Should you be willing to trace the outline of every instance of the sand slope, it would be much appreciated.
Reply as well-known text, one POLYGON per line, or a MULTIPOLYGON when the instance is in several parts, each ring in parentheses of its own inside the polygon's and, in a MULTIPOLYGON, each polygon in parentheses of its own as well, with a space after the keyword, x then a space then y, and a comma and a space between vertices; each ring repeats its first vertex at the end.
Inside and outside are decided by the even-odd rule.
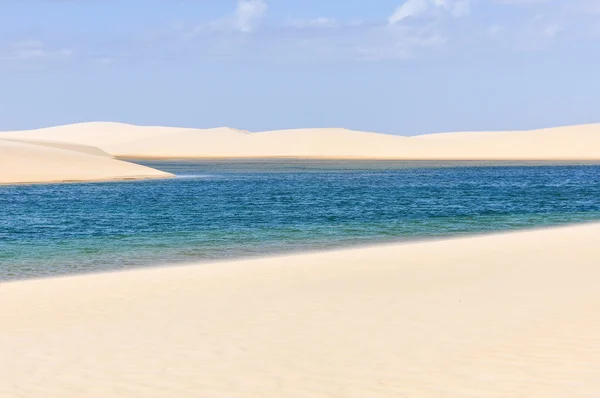
POLYGON ((102 148, 106 146, 121 143, 140 138, 145 138, 153 136, 172 132, 177 129, 172 128, 148 127, 142 127, 118 123, 106 122, 93 122, 91 123, 82 123, 38 129, 34 130, 14 132, 0 132, 0 138, 10 137, 11 138, 19 138, 29 140, 44 140, 66 142, 97 147, 102 148))
POLYGON ((155 136, 147 139, 140 139, 121 144, 107 146, 106 150, 118 156, 158 158, 163 157, 187 158, 200 157, 208 158, 215 157, 252 157, 259 158, 292 157, 343 158, 379 157, 393 157, 398 141, 408 140, 406 138, 379 134, 358 132, 342 129, 306 129, 253 133, 247 133, 221 128, 155 136))
POLYGON ((168 178, 171 174, 143 166, 114 159, 106 153, 96 148, 76 144, 0 139, 0 184, 75 181, 94 181, 124 179, 159 178, 168 178))
POLYGON ((600 224, 557 229, 350 250, 204 265, 0 284, 0 397, 222 397, 227 398, 278 397, 440 397, 453 398, 510 397, 579 398, 600 396, 600 288, 600 224))
POLYGON ((526 131, 502 132, 470 132, 433 134, 419 136, 412 138, 432 153, 448 153, 452 159, 462 158, 469 159, 476 154, 483 160, 490 159, 559 159, 591 159, 596 160, 600 159, 600 124, 591 124, 526 131))
POLYGON ((250 157, 259 158, 288 157, 367 159, 491 160, 600 160, 600 124, 563 127, 529 131, 448 133, 409 137, 353 131, 344 129, 305 129, 273 131, 254 133, 228 128, 204 129, 192 129, 136 126, 114 123, 85 123, 30 131, 0 133, 0 137, 50 140, 96 146, 116 156, 150 158, 228 158, 250 157))
POLYGON ((56 141, 35 140, 35 139, 28 140, 18 139, 6 138, 0 140, 5 141, 9 141, 17 143, 27 144, 66 150, 78 152, 85 154, 114 158, 114 156, 96 147, 85 145, 80 144, 56 141))

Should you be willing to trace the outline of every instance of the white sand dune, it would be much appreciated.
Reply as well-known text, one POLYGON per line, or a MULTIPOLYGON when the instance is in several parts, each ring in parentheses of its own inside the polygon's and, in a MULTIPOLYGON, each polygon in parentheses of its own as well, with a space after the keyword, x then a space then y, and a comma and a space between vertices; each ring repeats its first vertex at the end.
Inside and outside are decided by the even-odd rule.
POLYGON ((583 125, 525 131, 501 132, 476 132, 446 133, 417 136, 412 139, 423 143, 429 151, 442 154, 447 149, 453 159, 460 158, 469 159, 473 154, 478 154, 482 160, 491 159, 508 159, 555 160, 583 159, 596 160, 600 159, 600 124, 583 125))
POLYGON ((100 148, 141 138, 147 138, 156 135, 171 133, 178 129, 172 128, 148 127, 142 127, 126 124, 107 122, 94 122, 90 123, 80 123, 39 129, 26 131, 10 132, 4 132, 0 133, 0 138, 8 137, 13 138, 20 138, 28 140, 43 140, 65 142, 98 147, 100 148))
POLYGON ((105 152, 99 149, 78 144, 53 142, 0 139, 0 184, 50 182, 81 181, 97 181, 123 179, 165 178, 172 176, 171 174, 143 166, 114 159, 105 152))
POLYGON ((56 141, 34 140, 36 139, 27 140, 19 139, 5 138, 0 140, 5 141, 10 141, 18 143, 42 146, 47 147, 72 151, 78 152, 91 155, 101 156, 105 157, 114 158, 114 156, 96 147, 85 145, 80 144, 56 141))
POLYGON ((1 137, 58 141, 96 146, 115 156, 149 158, 274 158, 281 157, 369 159, 454 160, 600 160, 600 124, 595 124, 526 131, 500 132, 465 132, 434 134, 411 137, 362 132, 343 129, 308 129, 284 130, 253 133, 228 128, 194 129, 137 126, 114 123, 85 123, 30 131, 0 133, 1 137))
POLYGON ((221 128, 155 136, 147 139, 141 139, 121 144, 107 146, 106 150, 118 156, 154 158, 168 157, 179 158, 261 158, 294 157, 335 158, 392 157, 399 141, 408 140, 404 137, 379 134, 358 132, 342 129, 309 129, 289 130, 255 133, 243 133, 227 129, 221 128))
POLYGON ((0 284, 0 396, 28 398, 77 397, 229 397, 342 397, 346 398, 405 397, 465 398, 498 397, 590 398, 600 396, 600 266, 600 224, 535 231, 241 261, 0 284))

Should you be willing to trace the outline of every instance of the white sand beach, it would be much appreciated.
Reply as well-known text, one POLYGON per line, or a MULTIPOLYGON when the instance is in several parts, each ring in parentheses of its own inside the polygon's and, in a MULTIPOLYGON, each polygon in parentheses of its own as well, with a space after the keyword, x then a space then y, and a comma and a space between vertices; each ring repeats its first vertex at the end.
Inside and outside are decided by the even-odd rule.
POLYGON ((123 158, 271 158, 285 157, 335 159, 456 160, 600 160, 600 124, 561 127, 528 131, 488 132, 465 132, 434 134, 406 137, 402 136, 355 131, 339 128, 323 128, 284 130, 252 133, 231 128, 195 129, 127 125, 116 123, 83 123, 36 130, 0 133, 0 138, 12 138, 46 140, 96 146, 115 156, 123 158))
POLYGON ((143 166, 115 159, 107 153, 97 148, 75 143, 68 143, 49 141, 33 141, 9 139, 0 139, 0 184, 79 181, 96 181, 130 179, 163 178, 171 177, 171 174, 143 166))
POLYGON ((453 397, 460 398, 503 397, 586 398, 600 396, 600 266, 600 223, 561 228, 268 258, 0 284, 0 397, 40 398, 67 397, 278 397, 453 397))

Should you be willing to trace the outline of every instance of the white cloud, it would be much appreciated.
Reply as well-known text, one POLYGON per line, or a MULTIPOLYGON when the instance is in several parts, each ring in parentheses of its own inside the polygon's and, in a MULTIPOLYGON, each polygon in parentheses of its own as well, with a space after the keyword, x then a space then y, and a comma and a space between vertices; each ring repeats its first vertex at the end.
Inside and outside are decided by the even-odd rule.
POLYGON ((510 22, 509 24, 493 24, 487 28, 488 37, 494 40, 494 43, 512 51, 523 52, 535 52, 551 48, 554 44, 556 39, 564 33, 569 26, 569 21, 563 16, 551 14, 539 14, 532 17, 510 22))
POLYGON ((430 4, 429 0, 408 0, 398 7, 394 12, 388 19, 389 24, 394 24, 399 22, 409 17, 414 17, 419 15, 423 13, 428 10, 430 4))
POLYGON ((495 3, 503 5, 522 5, 537 4, 550 2, 552 0, 493 0, 495 3))
POLYGON ((280 26, 291 28, 302 29, 326 29, 349 28, 355 28, 363 26, 365 22, 357 19, 349 20, 342 20, 326 17, 319 17, 311 19, 289 19, 280 26))
POLYGON ((600 0, 581 0, 575 7, 581 12, 585 14, 589 14, 593 15, 596 14, 600 14, 600 0))
POLYGON ((30 39, 31 40, 23 40, 12 44, 13 49, 14 48, 39 48, 44 47, 44 43, 42 42, 43 41, 30 39))
POLYGON ((453 16, 458 17, 467 16, 470 12, 470 4, 469 0, 458 0, 453 6, 451 11, 453 16))
POLYGON ((320 17, 312 19, 291 19, 287 21, 284 25, 285 26, 302 29, 307 28, 334 28, 339 27, 339 23, 336 19, 324 17, 320 17))
POLYGON ((531 31, 532 35, 540 37, 544 39, 552 39, 557 36, 559 32, 563 31, 563 25, 560 21, 556 19, 543 14, 540 14, 535 16, 528 21, 528 27, 531 31))
MULTIPOLYGON (((232 9, 219 19, 193 22, 188 21, 172 24, 142 39, 124 45, 122 51, 150 58, 164 54, 195 58, 245 58, 318 59, 322 58, 374 60, 415 58, 435 53, 447 54, 472 48, 476 51, 489 45, 501 50, 535 51, 553 46, 557 38, 574 39, 573 31, 588 29, 596 21, 594 16, 584 15, 581 7, 599 4, 600 0, 574 0, 568 5, 555 0, 542 4, 543 0, 396 0, 398 6, 387 20, 360 21, 335 17, 329 14, 286 19, 270 20, 269 28, 257 35, 250 34, 261 28, 270 9, 268 0, 236 0, 232 9), (511 8, 507 13, 504 4, 528 4, 532 6, 511 8), (472 12, 480 11, 474 18, 458 20, 472 12)), ((38 43, 32 42, 27 45, 23 44, 19 52, 13 51, 13 57, 34 59, 45 57, 48 50, 38 43)), ((122 55, 113 51, 104 51, 94 59, 106 65, 110 60, 100 60, 106 55, 118 62, 122 55)), ((86 51, 83 46, 77 48, 78 57, 86 51)))
MULTIPOLYGON (((205 31, 235 31, 245 33, 250 33, 256 30, 266 17, 268 10, 268 5, 265 0, 238 0, 235 11, 231 15, 218 19, 209 22, 205 22, 195 26, 188 34, 188 36, 194 36, 205 31)), ((179 29, 183 29, 183 25, 179 24, 179 29)))
POLYGON ((32 60, 48 58, 65 58, 69 57, 73 54, 73 50, 68 48, 54 49, 49 49, 41 40, 24 40, 13 43, 10 47, 0 59, 9 60, 32 60))
POLYGON ((398 25, 392 25, 382 26, 371 30, 366 40, 357 49, 358 55, 360 59, 372 61, 415 58, 422 54, 423 51, 430 50, 441 47, 447 43, 447 38, 436 29, 434 24, 430 24, 423 27, 413 27, 398 25))
POLYGON ((239 0, 232 19, 233 28, 242 32, 251 32, 255 30, 266 16, 268 9, 267 3, 263 0, 239 0))
POLYGON ((388 19, 388 24, 396 24, 408 18, 416 18, 436 10, 441 10, 449 13, 455 17, 461 17, 470 14, 470 0, 407 0, 402 4, 400 5, 388 19))
POLYGON ((558 23, 554 23, 544 27, 541 32, 542 36, 548 39, 551 39, 557 36, 557 34, 563 30, 562 24, 558 23))

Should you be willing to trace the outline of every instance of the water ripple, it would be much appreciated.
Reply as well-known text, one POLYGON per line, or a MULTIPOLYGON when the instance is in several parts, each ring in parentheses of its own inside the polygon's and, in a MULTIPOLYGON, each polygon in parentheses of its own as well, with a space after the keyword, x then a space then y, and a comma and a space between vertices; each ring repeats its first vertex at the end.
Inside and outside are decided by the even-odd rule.
POLYGON ((154 162, 145 164, 178 174, 176 179, 133 182, 6 186, 0 187, 0 280, 124 268, 152 264, 198 261, 374 243, 554 225, 600 219, 600 166, 593 164, 570 165, 516 164, 477 162, 340 162, 286 160, 273 161, 154 162))

